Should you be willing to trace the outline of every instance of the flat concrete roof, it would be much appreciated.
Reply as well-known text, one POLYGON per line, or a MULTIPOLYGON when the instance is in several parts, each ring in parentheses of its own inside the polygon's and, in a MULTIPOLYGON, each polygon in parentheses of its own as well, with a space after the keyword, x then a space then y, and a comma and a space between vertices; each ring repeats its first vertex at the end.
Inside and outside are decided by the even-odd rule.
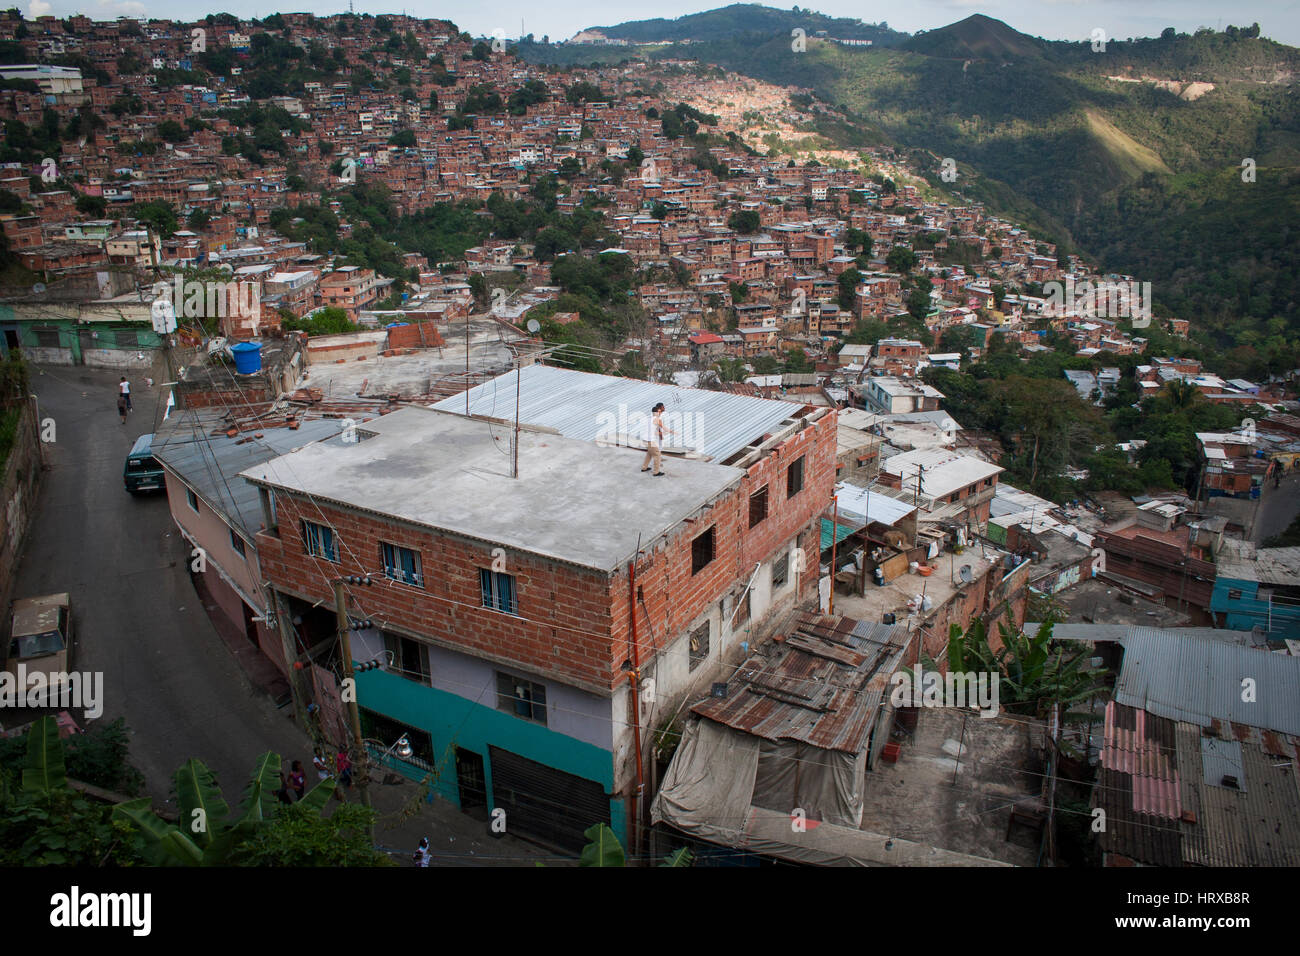
POLYGON ((349 444, 333 438, 249 468, 240 473, 251 481, 355 509, 608 573, 619 569, 636 551, 716 499, 746 474, 742 469, 697 460, 675 459, 664 461, 665 478, 639 472, 643 451, 592 443, 530 428, 520 431, 519 479, 511 479, 511 428, 413 405, 357 427, 362 440, 349 444))

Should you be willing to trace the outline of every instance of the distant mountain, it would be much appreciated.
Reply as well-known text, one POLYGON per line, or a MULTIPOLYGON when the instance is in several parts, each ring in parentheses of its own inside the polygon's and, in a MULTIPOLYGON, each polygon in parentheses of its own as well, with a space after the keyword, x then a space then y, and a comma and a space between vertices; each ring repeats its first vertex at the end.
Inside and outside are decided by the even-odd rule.
POLYGON ((1300 50, 1261 37, 1257 26, 1109 42, 1097 52, 1089 42, 1046 41, 1023 33, 982 14, 910 38, 880 25, 881 39, 848 33, 854 22, 751 5, 737 5, 674 20, 642 21, 599 30, 608 37, 633 41, 689 39, 691 44, 643 52, 635 47, 559 47, 522 54, 536 61, 613 63, 627 57, 691 58, 776 84, 811 90, 851 118, 820 131, 845 148, 884 141, 906 148, 938 189, 953 188, 1116 271, 1145 273, 1157 305, 1221 331, 1223 340, 1266 339, 1269 320, 1279 318, 1300 331, 1300 296, 1286 263, 1300 261, 1296 188, 1300 167, 1300 50), (937 177, 941 158, 955 158, 960 178, 951 187, 937 177), (825 29, 827 39, 873 38, 870 48, 818 41, 816 31, 825 29), (792 51, 789 31, 798 25, 808 32, 805 52, 792 51), (1249 157, 1257 164, 1256 182, 1241 180, 1242 162, 1249 157))
POLYGON ((615 26, 587 28, 582 34, 599 34, 607 38, 639 43, 692 41, 705 42, 734 37, 739 34, 778 34, 789 39, 792 29, 802 28, 809 37, 823 30, 830 38, 871 40, 873 45, 893 46, 907 39, 909 35, 891 30, 886 24, 868 24, 856 19, 831 17, 808 10, 782 10, 757 4, 738 4, 673 19, 661 18, 623 23, 615 26))
POLYGON ((997 59, 1004 60, 1042 56, 1048 46, 1046 42, 1018 32, 1003 22, 981 14, 975 14, 957 23, 913 36, 900 45, 902 49, 928 56, 958 59, 997 59))

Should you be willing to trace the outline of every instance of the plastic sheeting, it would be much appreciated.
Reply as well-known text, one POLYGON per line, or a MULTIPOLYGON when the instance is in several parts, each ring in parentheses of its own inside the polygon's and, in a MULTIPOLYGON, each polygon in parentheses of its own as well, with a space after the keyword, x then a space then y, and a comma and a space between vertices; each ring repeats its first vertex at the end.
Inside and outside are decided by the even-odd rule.
MULTIPOLYGON (((750 805, 761 759, 759 740, 703 718, 688 723, 663 785, 652 804, 652 819, 655 824, 665 823, 698 839, 804 864, 830 866, 1004 866, 1000 862, 949 851, 822 820, 809 811, 803 819, 791 814, 793 807, 773 809, 750 805)), ((836 761, 833 777, 842 770, 846 761, 836 761)), ((779 753, 774 748, 767 756, 769 761, 779 753)))
POLYGON ((694 719, 688 721, 664 781, 652 804, 652 820, 657 823, 664 819, 683 830, 732 846, 743 831, 753 792, 755 775, 759 760, 759 738, 735 732, 710 720, 694 719))
POLYGON ((861 782, 865 771, 866 750, 856 755, 839 751, 824 750, 799 741, 776 741, 761 740, 751 802, 754 806, 790 814, 795 810, 803 810, 808 819, 856 827, 861 824, 862 812, 861 782))

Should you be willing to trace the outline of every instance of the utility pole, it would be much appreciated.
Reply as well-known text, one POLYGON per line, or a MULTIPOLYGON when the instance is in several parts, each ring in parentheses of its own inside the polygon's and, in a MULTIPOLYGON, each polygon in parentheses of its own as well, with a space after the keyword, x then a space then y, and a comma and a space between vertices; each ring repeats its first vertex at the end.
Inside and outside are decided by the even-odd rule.
MULTIPOLYGON (((343 695, 347 705, 354 752, 353 764, 358 768, 357 781, 362 804, 369 809, 372 805, 369 792, 369 765, 361 730, 359 708, 357 700, 354 675, 355 671, 350 639, 350 623, 346 607, 345 579, 334 579, 332 583, 334 595, 337 631, 343 660, 344 679, 353 679, 352 693, 343 695)), ((368 838, 373 845, 373 823, 367 825, 368 838)), ((367 577, 362 579, 366 584, 371 580, 367 577)))

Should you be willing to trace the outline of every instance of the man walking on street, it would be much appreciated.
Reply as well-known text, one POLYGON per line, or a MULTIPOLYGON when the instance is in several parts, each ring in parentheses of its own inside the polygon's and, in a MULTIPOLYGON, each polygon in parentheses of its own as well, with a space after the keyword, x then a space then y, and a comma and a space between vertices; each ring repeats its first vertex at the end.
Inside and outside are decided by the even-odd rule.
POLYGON ((117 406, 118 412, 121 417, 121 424, 126 425, 128 411, 127 400, 125 394, 119 393, 117 401, 117 406))
POLYGON ((121 377, 119 385, 120 393, 124 398, 126 408, 128 412, 132 410, 131 396, 130 391, 130 384, 126 377, 121 377))
POLYGON ((646 454, 641 470, 642 472, 649 471, 653 460, 654 476, 663 476, 661 446, 665 433, 676 435, 675 431, 665 425, 662 418, 665 405, 661 402, 653 406, 651 418, 647 420, 643 436, 646 446, 646 454))
POLYGON ((422 837, 418 847, 413 856, 413 861, 416 867, 425 868, 429 867, 430 863, 430 859, 429 842, 427 837, 422 837))

